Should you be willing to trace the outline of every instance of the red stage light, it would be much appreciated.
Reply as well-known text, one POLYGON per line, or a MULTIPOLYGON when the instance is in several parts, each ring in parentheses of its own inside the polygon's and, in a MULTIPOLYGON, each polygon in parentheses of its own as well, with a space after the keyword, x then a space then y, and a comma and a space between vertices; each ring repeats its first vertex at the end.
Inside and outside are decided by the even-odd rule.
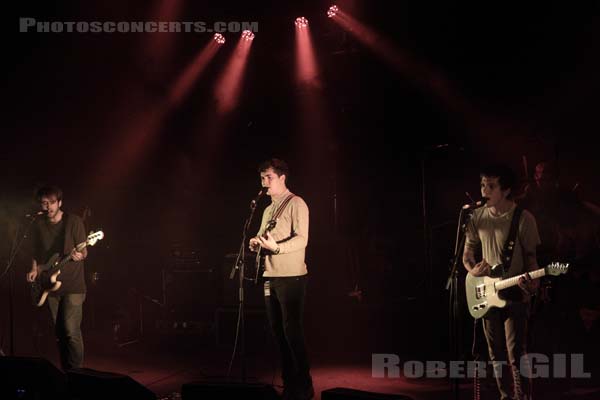
POLYGON ((223 35, 219 33, 215 33, 214 38, 215 41, 220 44, 224 44, 225 43, 225 39, 223 35))
POLYGON ((254 39, 255 36, 253 32, 249 30, 244 30, 242 33, 242 38, 246 40, 246 41, 250 41, 254 39))
POLYGON ((331 18, 335 16, 339 10, 337 6, 335 4, 328 9, 327 14, 328 17, 331 18))
POLYGON ((303 28, 307 27, 308 25, 308 20, 304 17, 298 17, 297 19, 296 17, 295 23, 296 27, 303 28))

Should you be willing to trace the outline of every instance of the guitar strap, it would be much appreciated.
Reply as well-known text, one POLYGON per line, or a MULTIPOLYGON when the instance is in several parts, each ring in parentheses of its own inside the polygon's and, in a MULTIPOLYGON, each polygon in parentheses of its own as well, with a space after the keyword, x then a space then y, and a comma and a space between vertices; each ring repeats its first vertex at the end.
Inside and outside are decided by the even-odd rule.
POLYGON ((503 276, 504 276, 510 267, 512 262, 518 229, 521 213, 522 215, 523 210, 520 206, 516 206, 513 216, 509 233, 502 252, 502 263, 504 267, 503 276))
POLYGON ((286 197, 279 206, 274 214, 272 218, 272 220, 276 220, 280 217, 287 206, 291 200, 291 199, 296 196, 292 193, 286 197))
MULTIPOLYGON (((72 251, 72 247, 71 249, 67 251, 67 250, 71 244, 72 243, 68 243, 68 236, 67 232, 71 230, 66 228, 70 228, 69 223, 70 219, 69 217, 69 213, 65 212, 63 213, 64 225, 64 233, 63 256, 68 254, 72 251)), ((73 244, 72 242, 73 249, 76 245, 75 240, 73 237, 73 244)))

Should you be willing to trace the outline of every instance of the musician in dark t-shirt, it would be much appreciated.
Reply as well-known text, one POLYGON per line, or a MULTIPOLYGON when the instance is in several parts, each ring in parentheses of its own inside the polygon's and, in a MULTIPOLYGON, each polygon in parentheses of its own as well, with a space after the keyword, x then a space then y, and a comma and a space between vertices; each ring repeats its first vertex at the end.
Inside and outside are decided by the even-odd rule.
POLYGON ((36 198, 47 215, 34 223, 32 234, 33 247, 32 268, 26 277, 29 282, 33 282, 38 275, 40 266, 48 262, 54 254, 58 254, 60 258, 70 257, 71 261, 67 262, 61 269, 57 279, 61 284, 57 291, 50 292, 47 300, 54 325, 59 348, 61 367, 65 370, 82 367, 83 358, 83 340, 81 330, 82 310, 86 291, 83 260, 87 257, 87 251, 85 247, 79 252, 75 246, 86 241, 86 235, 83 222, 79 216, 61 211, 63 193, 58 187, 48 186, 38 190, 36 198))

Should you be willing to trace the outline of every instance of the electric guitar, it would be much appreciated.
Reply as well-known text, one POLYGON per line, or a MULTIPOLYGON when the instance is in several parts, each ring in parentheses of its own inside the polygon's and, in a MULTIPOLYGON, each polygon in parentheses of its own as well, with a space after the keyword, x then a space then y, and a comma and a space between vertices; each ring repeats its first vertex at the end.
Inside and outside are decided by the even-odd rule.
MULTIPOLYGON (((524 274, 504 279, 501 277, 488 276, 476 277, 467 273, 465 284, 467 302, 470 314, 476 319, 483 317, 493 307, 504 308, 508 302, 501 297, 499 292, 504 289, 517 285, 520 278, 526 276, 524 274)), ((532 279, 537 279, 547 275, 557 276, 567 272, 569 264, 556 262, 544 267, 528 273, 532 279)), ((500 264, 492 267, 492 276, 497 271, 502 269, 500 264)))
MULTIPOLYGON (((265 264, 265 256, 272 253, 268 250, 264 250, 259 244, 256 254, 255 265, 255 272, 254 283, 258 283, 258 277, 261 276, 264 271, 265 267, 264 262, 265 264)), ((276 227, 277 221, 275 220, 270 220, 267 224, 264 232, 261 236, 265 239, 267 239, 267 233, 271 231, 276 227)))
MULTIPOLYGON (((55 253, 46 264, 38 266, 38 273, 35 280, 31 282, 30 287, 32 304, 38 307, 42 306, 45 302, 50 292, 56 291, 61 287, 62 283, 56 279, 60 273, 63 266, 72 259, 70 254, 61 259, 59 253, 55 253)), ((91 232, 87 237, 86 241, 81 243, 76 246, 76 251, 81 252, 85 247, 95 245, 97 241, 104 239, 104 234, 101 230, 97 232, 91 232)))

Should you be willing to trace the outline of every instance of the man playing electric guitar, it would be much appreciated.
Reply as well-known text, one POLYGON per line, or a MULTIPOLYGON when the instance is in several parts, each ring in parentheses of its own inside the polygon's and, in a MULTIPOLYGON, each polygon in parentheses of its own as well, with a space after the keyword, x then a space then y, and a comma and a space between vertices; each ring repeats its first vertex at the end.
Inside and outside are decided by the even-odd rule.
MULTIPOLYGON (((481 196, 488 199, 484 207, 474 209, 467 225, 463 261, 468 273, 476 277, 490 275, 491 265, 504 264, 506 269, 505 276, 512 277, 538 269, 536 258, 536 248, 540 242, 536 221, 532 214, 525 210, 519 214, 515 203, 512 199, 516 178, 515 173, 508 167, 501 164, 484 168, 480 174, 481 196), (516 234, 514 242, 510 244, 509 233, 513 225, 516 234), (475 261, 475 251, 480 248, 483 261, 475 261), (512 220, 516 213, 518 219, 512 220)), ((526 275, 519 281, 519 287, 514 286, 500 292, 509 303, 505 308, 491 308, 483 319, 483 329, 487 341, 489 355, 496 373, 496 379, 501 399, 528 399, 529 383, 519 368, 529 368, 526 362, 526 351, 528 308, 528 298, 537 288, 539 282, 526 275), (501 370, 503 363, 510 368, 509 374, 501 370), (506 377, 511 377, 514 391, 511 395, 511 385, 506 377)))
POLYGON ((251 251, 265 250, 270 252, 265 258, 264 287, 266 311, 274 335, 279 346, 282 377, 284 388, 283 399, 308 400, 314 398, 314 389, 310 372, 310 364, 305 342, 303 322, 304 316, 304 305, 308 275, 308 270, 305 261, 305 253, 308 242, 309 230, 309 209, 302 197, 292 194, 286 185, 289 180, 289 169, 287 163, 278 159, 270 159, 260 165, 259 170, 262 188, 268 188, 267 195, 271 197, 272 203, 264 210, 261 226, 257 236, 248 241, 251 251))
POLYGON ((34 282, 39 272, 39 265, 45 263, 56 253, 70 256, 71 260, 63 266, 57 278, 61 283, 60 288, 49 295, 47 300, 54 325, 58 343, 61 366, 64 371, 81 367, 83 360, 83 340, 81 330, 82 313, 86 290, 84 275, 84 260, 88 253, 85 247, 78 251, 76 245, 86 241, 86 233, 82 220, 78 215, 62 212, 62 190, 55 186, 41 187, 36 194, 36 199, 47 214, 46 217, 38 219, 34 224, 32 234, 33 247, 32 268, 26 277, 28 282, 34 282))

